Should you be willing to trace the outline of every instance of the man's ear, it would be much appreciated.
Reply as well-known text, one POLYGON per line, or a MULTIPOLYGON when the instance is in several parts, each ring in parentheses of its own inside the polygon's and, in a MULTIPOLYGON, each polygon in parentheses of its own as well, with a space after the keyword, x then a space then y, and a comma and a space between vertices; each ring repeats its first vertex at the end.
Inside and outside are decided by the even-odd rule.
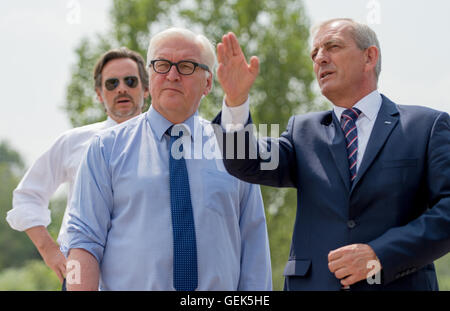
POLYGON ((101 102, 103 103, 103 99, 102 97, 101 90, 98 88, 95 89, 97 95, 97 99, 101 102))
POLYGON ((203 93, 204 96, 208 95, 212 89, 213 80, 213 76, 212 73, 209 72, 208 78, 206 80, 206 84, 205 89, 203 93))
POLYGON ((105 112, 106 110, 103 97, 102 96, 101 90, 98 88, 95 89, 96 92, 98 101, 102 104, 105 109, 105 112))
POLYGON ((377 47, 375 46, 369 46, 371 47, 367 48, 365 52, 367 69, 369 70, 373 70, 375 67, 377 63, 379 56, 379 51, 377 47))

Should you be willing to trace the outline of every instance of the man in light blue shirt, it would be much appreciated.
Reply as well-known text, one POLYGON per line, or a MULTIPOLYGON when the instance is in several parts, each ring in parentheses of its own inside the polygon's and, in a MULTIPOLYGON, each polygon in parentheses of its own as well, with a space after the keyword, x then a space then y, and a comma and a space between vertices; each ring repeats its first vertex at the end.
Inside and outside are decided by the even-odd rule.
POLYGON ((148 112, 95 137, 79 170, 69 211, 68 243, 61 247, 68 256, 68 290, 177 290, 174 274, 181 272, 183 280, 190 273, 182 271, 184 261, 173 257, 180 252, 175 245, 173 199, 171 190, 172 178, 169 160, 178 156, 175 149, 183 155, 187 172, 195 235, 194 258, 195 285, 191 290, 272 290, 269 246, 262 200, 259 186, 242 182, 228 174, 224 168, 214 133, 209 123, 198 116, 197 111, 201 98, 211 91, 215 61, 214 48, 205 37, 184 29, 172 28, 157 34, 150 42, 147 58, 152 105, 148 112), (174 131, 184 135, 171 145, 170 132, 173 136, 174 131))

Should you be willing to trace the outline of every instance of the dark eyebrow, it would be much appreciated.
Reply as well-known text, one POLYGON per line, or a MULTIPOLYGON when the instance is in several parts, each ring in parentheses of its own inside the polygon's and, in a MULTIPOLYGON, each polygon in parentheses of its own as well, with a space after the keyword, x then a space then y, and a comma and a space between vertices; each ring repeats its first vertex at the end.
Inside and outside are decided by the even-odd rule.
MULTIPOLYGON (((324 43, 322 45, 323 47, 327 47, 326 48, 331 46, 337 44, 341 46, 345 45, 343 44, 345 43, 341 40, 333 38, 333 39, 328 40, 324 43)), ((312 56, 317 52, 319 48, 317 47, 315 47, 310 53, 311 57, 312 56)))
POLYGON ((343 41, 338 39, 331 39, 327 41, 323 44, 323 46, 328 47, 332 45, 338 44, 339 45, 344 45, 343 41))
MULTIPOLYGON (((326 47, 334 44, 344 45, 344 42, 342 40, 333 38, 334 39, 330 39, 325 42, 326 43, 324 43, 320 45, 326 47)), ((319 49, 318 48, 318 47, 315 47, 311 53, 319 49)))

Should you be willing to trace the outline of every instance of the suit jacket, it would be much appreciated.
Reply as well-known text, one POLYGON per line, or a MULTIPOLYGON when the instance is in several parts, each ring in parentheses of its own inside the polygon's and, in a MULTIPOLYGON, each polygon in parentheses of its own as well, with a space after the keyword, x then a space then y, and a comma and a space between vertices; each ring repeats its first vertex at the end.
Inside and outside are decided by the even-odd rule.
MULTIPOLYGON (((215 131, 217 135, 222 135, 224 163, 230 174, 248 182, 277 187, 297 187, 297 211, 289 258, 284 271, 286 290, 337 290, 341 288, 340 281, 328 270, 328 255, 330 251, 349 244, 366 243, 373 248, 382 265, 381 284, 369 285, 365 279, 351 286, 351 290, 438 290, 438 285, 433 261, 450 252, 450 120, 448 114, 424 107, 397 105, 382 95, 382 103, 355 181, 351 187, 344 135, 336 115, 331 111, 292 116, 286 130, 279 138, 266 138, 269 148, 279 148, 279 164, 275 170, 260 170, 261 159, 226 159, 227 138, 240 136, 243 131, 232 134, 215 131)), ((257 148, 256 140, 247 135, 245 142, 247 148, 257 148)), ((220 125, 221 113, 212 122, 220 125)))

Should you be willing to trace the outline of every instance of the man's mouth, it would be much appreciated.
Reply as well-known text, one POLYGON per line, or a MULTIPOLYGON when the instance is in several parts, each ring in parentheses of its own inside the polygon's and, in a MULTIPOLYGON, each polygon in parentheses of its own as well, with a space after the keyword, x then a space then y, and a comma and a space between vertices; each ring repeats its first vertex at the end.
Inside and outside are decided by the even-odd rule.
POLYGON ((325 71, 320 74, 320 78, 321 80, 325 78, 334 73, 335 72, 329 71, 325 71))
POLYGON ((168 91, 176 92, 181 93, 183 93, 179 90, 174 88, 166 88, 163 90, 168 91))
POLYGON ((118 104, 126 104, 131 102, 130 99, 126 98, 122 98, 124 99, 120 99, 115 102, 118 104))

